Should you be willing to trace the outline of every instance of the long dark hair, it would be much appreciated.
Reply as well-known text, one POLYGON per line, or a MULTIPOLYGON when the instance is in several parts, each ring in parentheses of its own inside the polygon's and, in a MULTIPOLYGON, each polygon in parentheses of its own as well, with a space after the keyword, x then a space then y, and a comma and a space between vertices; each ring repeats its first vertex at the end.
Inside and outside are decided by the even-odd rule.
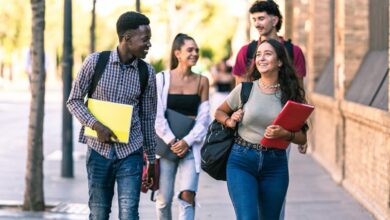
POLYGON ((185 41, 186 40, 190 40, 194 41, 195 40, 191 37, 185 34, 181 33, 180 33, 176 35, 172 44, 171 55, 170 70, 175 69, 178 65, 178 60, 176 56, 175 57, 175 52, 176 50, 180 50, 183 45, 184 45, 185 41))
MULTIPOLYGON (((266 42, 272 46, 276 53, 278 59, 282 62, 282 66, 279 67, 278 78, 278 82, 280 85, 281 95, 280 100, 283 107, 289 99, 290 100, 301 103, 307 103, 305 97, 305 92, 303 88, 299 84, 298 79, 296 75, 295 69, 292 64, 288 56, 284 45, 277 40, 272 39, 268 39, 261 42, 258 47, 262 44, 266 42)), ((253 81, 254 80, 261 78, 261 75, 257 69, 254 61, 250 77, 253 81)), ((302 129, 305 132, 308 128, 307 123, 302 129)), ((256 52, 255 57, 256 59, 256 52)))
MULTIPOLYGON (((301 103, 306 103, 304 90, 301 87, 298 82, 298 78, 296 77, 296 73, 294 68, 287 55, 286 50, 283 45, 283 44, 276 40, 272 39, 268 39, 261 42, 258 46, 266 42, 270 44, 274 49, 278 59, 282 62, 282 66, 279 67, 278 78, 280 86, 281 92, 281 104, 284 106, 288 100, 295 101, 301 103)), ((254 64, 251 73, 251 79, 254 80, 261 78, 261 75, 257 69, 255 63, 254 64)))

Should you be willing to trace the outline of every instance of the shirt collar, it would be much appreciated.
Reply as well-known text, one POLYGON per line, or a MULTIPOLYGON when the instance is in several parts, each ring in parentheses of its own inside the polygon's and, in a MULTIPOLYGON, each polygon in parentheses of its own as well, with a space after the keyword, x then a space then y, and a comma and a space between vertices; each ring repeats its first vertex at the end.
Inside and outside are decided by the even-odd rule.
POLYGON ((119 55, 118 52, 118 48, 116 48, 116 49, 112 51, 112 56, 113 54, 111 62, 115 63, 122 66, 127 67, 131 66, 136 67, 138 66, 138 58, 136 58, 129 64, 122 64, 120 61, 119 55))

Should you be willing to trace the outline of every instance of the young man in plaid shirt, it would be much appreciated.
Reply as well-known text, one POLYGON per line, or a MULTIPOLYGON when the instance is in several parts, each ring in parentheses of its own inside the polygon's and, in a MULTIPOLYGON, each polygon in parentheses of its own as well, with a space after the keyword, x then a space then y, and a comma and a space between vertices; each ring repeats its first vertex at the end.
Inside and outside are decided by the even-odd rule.
POLYGON ((128 144, 111 141, 116 138, 115 134, 107 127, 97 120, 88 110, 83 98, 88 94, 98 59, 100 53, 93 53, 86 58, 77 77, 74 82, 67 104, 68 109, 82 124, 79 141, 88 145, 87 162, 89 197, 90 219, 108 219, 111 208, 115 182, 117 182, 119 215, 119 219, 139 219, 138 210, 140 195, 143 161, 143 152, 147 154, 148 164, 148 185, 154 176, 155 142, 155 131, 154 126, 156 115, 157 96, 156 92, 155 71, 151 65, 147 63, 148 80, 143 92, 141 86, 140 64, 147 54, 150 47, 151 31, 148 18, 144 15, 136 12, 126 12, 120 16, 116 24, 119 43, 116 49, 112 50, 104 71, 93 93, 90 98, 111 102, 130 105, 134 106, 131 123, 131 130, 128 144), (84 135, 85 126, 89 127, 96 131, 98 138, 89 137, 84 135))

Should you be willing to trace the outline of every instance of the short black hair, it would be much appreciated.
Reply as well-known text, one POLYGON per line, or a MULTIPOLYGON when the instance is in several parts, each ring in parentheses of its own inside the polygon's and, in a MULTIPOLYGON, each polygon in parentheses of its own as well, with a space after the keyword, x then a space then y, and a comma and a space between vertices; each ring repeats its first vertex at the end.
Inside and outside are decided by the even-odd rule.
POLYGON ((149 19, 143 14, 136 12, 132 11, 130 11, 123 13, 118 19, 116 25, 117 33, 120 40, 127 30, 132 30, 137 29, 139 26, 144 25, 149 25, 150 23, 149 19))
POLYGON ((265 0, 267 1, 262 0, 258 0, 254 2, 250 8, 249 11, 251 14, 258 12, 266 12, 267 14, 276 16, 280 19, 279 20, 275 27, 278 32, 281 29, 282 23, 283 18, 280 12, 279 7, 273 0, 265 0))

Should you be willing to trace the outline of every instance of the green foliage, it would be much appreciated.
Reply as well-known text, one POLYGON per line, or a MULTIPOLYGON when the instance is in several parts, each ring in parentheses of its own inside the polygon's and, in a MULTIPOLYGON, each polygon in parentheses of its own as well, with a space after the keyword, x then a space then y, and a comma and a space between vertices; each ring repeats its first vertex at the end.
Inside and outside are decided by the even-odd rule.
POLYGON ((212 48, 205 46, 206 47, 201 47, 200 50, 200 56, 204 58, 209 58, 207 59, 213 60, 214 53, 212 49, 212 48))
MULTIPOLYGON (((153 49, 158 44, 163 51, 159 53, 158 57, 151 57, 158 70, 163 69, 164 59, 169 53, 172 38, 178 32, 187 33, 195 39, 201 49, 202 58, 200 62, 209 64, 217 62, 226 57, 230 56, 230 43, 237 27, 237 18, 228 13, 225 0, 162 0, 158 1, 141 1, 142 10, 151 20, 153 49)), ((31 42, 31 7, 29 1, 21 0, 0 0, 0 44, 0 51, 5 51, 8 60, 11 60, 12 52, 19 51, 29 47, 31 42)), ((92 0, 85 0, 81 1, 72 1, 73 25, 73 45, 75 62, 80 62, 81 58, 89 54, 90 32, 92 0)), ((128 7, 123 7, 123 0, 111 2, 117 6, 101 14, 97 9, 96 20, 96 51, 114 49, 118 43, 115 25, 118 16, 126 11, 135 9, 135 2, 129 2, 128 7)), ((45 50, 54 55, 62 55, 63 39, 63 1, 53 0, 46 0, 45 29, 45 50)), ((106 0, 97 0, 97 8, 101 3, 106 0)))
POLYGON ((4 49, 5 53, 4 60, 9 63, 12 58, 12 53, 15 48, 20 48, 24 47, 29 46, 30 43, 29 36, 31 36, 31 9, 30 4, 25 4, 25 1, 21 0, 15 0, 11 2, 6 0, 0 0, 0 21, 0 48, 4 49))
POLYGON ((165 69, 164 61, 163 59, 160 59, 156 60, 152 60, 150 63, 154 68, 156 72, 156 73, 160 72, 165 69))

